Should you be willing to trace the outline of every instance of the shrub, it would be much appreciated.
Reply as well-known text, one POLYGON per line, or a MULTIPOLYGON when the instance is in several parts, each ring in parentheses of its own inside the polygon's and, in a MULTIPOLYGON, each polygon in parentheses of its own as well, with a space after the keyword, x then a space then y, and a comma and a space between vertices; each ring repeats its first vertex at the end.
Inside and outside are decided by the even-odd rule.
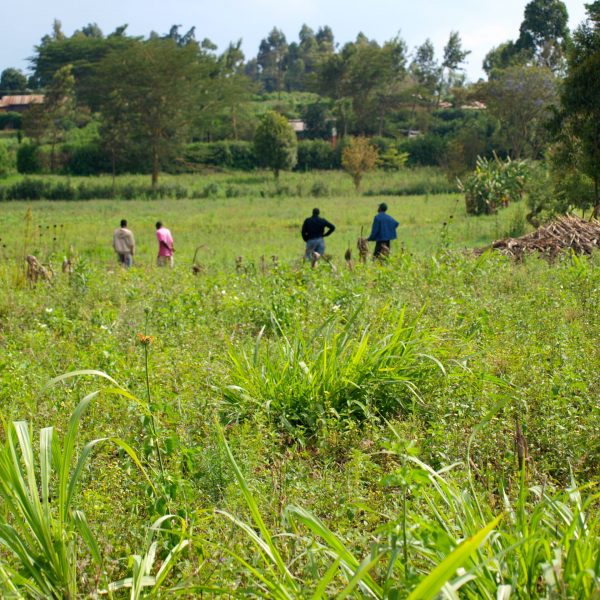
POLYGON ((64 149, 66 156, 65 171, 69 174, 74 175, 85 176, 111 172, 111 167, 109 158, 106 152, 96 143, 82 145, 66 145, 64 149))
POLYGON ((312 185, 311 190, 311 195, 316 198, 321 197, 328 196, 330 192, 329 188, 328 188, 327 184, 321 181, 317 181, 312 185))
POLYGON ((22 123, 22 115, 16 112, 0 112, 0 130, 7 129, 21 129, 22 123))
POLYGON ((0 178, 5 177, 14 171, 15 167, 15 159, 14 152, 9 149, 6 144, 0 142, 0 178))
POLYGON ((467 213, 477 215, 495 213, 498 208, 507 206, 511 202, 521 200, 524 191, 526 168, 524 162, 520 161, 502 160, 495 155, 493 161, 478 156, 476 170, 463 181, 459 181, 459 186, 465 195, 467 213))
POLYGON ((442 157, 444 156, 446 143, 442 138, 431 135, 424 135, 418 137, 405 140, 399 145, 398 150, 409 154, 407 164, 410 166, 438 166, 442 157))
POLYGON ((358 137, 352 139, 342 153, 342 165, 345 171, 351 175, 356 191, 360 190, 360 184, 365 173, 372 170, 376 167, 378 159, 378 153, 377 148, 370 143, 365 137, 358 137))
POLYGON ((32 144, 21 144, 18 149, 17 154, 17 169, 19 173, 28 174, 38 173, 42 172, 42 163, 39 146, 32 144))
POLYGON ((15 183, 8 190, 7 199, 12 200, 39 200, 46 197, 46 193, 49 185, 45 180, 34 178, 24 178, 23 180, 15 183))
POLYGON ((336 157, 335 148, 329 142, 322 140, 305 140, 298 143, 298 161, 296 169, 300 171, 319 170, 329 170, 335 168, 336 164, 336 157))

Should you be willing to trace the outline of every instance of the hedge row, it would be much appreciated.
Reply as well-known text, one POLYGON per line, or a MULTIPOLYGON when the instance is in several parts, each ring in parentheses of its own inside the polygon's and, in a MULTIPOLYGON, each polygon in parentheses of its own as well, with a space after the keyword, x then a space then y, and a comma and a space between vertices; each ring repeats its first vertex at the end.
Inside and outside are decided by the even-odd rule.
MULTIPOLYGON (((194 173, 205 167, 250 171, 259 168, 259 162, 252 143, 243 141, 221 141, 217 142, 199 142, 186 145, 177 158, 161 166, 164 171, 170 173, 194 173)), ((85 145, 62 145, 55 153, 53 160, 56 172, 69 175, 84 176, 110 173, 112 169, 110 157, 97 142, 85 145)), ((431 136, 423 136, 418 138, 397 140, 382 138, 372 138, 382 154, 392 149, 408 153, 408 166, 431 166, 438 165, 445 149, 443 139, 431 136)), ((297 171, 328 170, 341 168, 341 156, 344 146, 344 139, 335 146, 325 140, 303 140, 298 143, 297 171)), ((38 174, 50 172, 50 149, 29 144, 20 144, 17 154, 17 169, 22 174, 38 174)), ((117 173, 148 173, 150 169, 148 158, 141 151, 139 155, 129 154, 116 162, 117 173)))
POLYGON ((155 186, 135 184, 131 183, 118 185, 113 188, 111 184, 93 183, 81 183, 76 185, 68 181, 57 181, 40 178, 27 178, 8 186, 0 186, 0 201, 23 200, 63 200, 120 199, 124 200, 143 199, 169 199, 174 198, 179 199, 189 197, 187 188, 177 185, 163 185, 155 186))

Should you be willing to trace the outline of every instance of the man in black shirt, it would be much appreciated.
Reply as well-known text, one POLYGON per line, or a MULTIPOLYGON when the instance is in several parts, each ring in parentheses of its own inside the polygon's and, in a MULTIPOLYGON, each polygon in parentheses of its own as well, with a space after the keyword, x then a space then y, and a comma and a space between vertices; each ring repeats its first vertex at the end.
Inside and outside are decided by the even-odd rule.
POLYGON ((331 235, 335 231, 335 226, 331 223, 319 216, 320 212, 319 208, 313 208, 312 216, 304 220, 301 232, 303 240, 306 242, 305 259, 312 261, 312 266, 314 266, 319 257, 323 255, 325 251, 324 237, 331 235))

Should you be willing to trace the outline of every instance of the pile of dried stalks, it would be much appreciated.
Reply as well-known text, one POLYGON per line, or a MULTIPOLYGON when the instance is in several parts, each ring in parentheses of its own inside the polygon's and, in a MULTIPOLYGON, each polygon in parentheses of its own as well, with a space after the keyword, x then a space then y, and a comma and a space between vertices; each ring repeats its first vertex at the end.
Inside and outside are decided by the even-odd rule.
POLYGON ((507 238, 495 241, 489 246, 475 250, 476 254, 481 254, 490 248, 517 259, 521 258, 525 254, 537 252, 554 259, 563 250, 572 250, 578 254, 590 254, 594 250, 600 249, 600 221, 596 220, 587 221, 575 216, 562 216, 547 225, 539 228, 533 232, 518 238, 507 238))

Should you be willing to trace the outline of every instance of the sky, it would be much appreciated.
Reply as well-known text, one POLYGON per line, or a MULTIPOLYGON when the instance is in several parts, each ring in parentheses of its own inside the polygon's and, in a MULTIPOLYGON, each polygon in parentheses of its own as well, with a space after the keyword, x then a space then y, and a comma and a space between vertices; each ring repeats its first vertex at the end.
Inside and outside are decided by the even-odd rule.
MULTIPOLYGON (((51 33, 54 19, 61 21, 63 32, 69 36, 76 30, 90 23, 96 23, 106 35, 124 24, 128 24, 127 34, 146 36, 152 31, 165 35, 173 25, 181 25, 180 34, 195 26, 197 39, 210 38, 222 52, 230 42, 241 40, 246 59, 256 56, 260 42, 274 26, 283 31, 288 42, 297 41, 300 29, 305 23, 315 31, 328 24, 339 46, 354 40, 359 32, 381 43, 398 36, 405 41, 410 52, 429 38, 436 48, 436 55, 439 60, 451 31, 458 31, 463 42, 463 49, 471 51, 465 66, 468 81, 475 81, 484 75, 480 65, 488 51, 506 40, 517 38, 527 0, 351 0, 100 0, 23 0, 23 4, 6 0, 0 10, 0 71, 11 66, 27 73, 29 66, 28 58, 35 54, 35 47, 44 35, 51 33)), ((569 13, 569 26, 572 30, 585 19, 584 0, 563 0, 569 13)))

